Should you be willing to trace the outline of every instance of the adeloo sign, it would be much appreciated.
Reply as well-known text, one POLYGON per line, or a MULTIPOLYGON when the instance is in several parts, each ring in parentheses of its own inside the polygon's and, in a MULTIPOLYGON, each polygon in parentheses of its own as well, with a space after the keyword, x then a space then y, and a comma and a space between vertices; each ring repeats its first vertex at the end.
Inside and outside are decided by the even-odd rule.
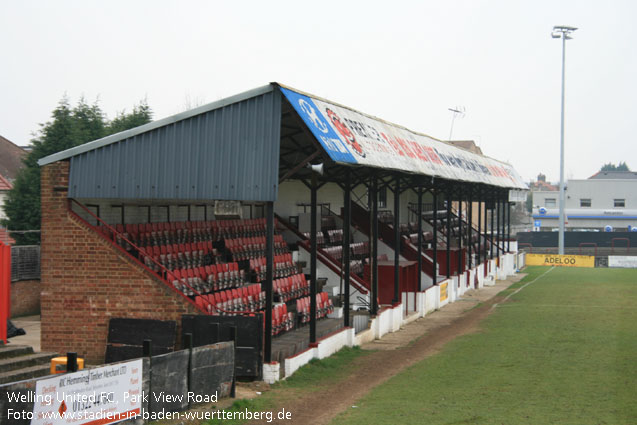
POLYGON ((567 267, 586 267, 593 268, 595 265, 595 256, 571 255, 538 254, 526 254, 526 264, 529 265, 554 266, 567 267))

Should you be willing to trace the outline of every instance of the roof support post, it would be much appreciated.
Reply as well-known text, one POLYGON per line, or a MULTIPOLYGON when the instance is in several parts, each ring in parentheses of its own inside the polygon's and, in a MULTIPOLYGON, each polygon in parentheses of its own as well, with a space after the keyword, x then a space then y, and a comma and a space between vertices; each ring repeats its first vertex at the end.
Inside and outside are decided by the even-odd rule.
POLYGON ((433 205, 433 243, 432 241, 433 249, 433 284, 436 285, 437 284, 438 270, 438 250, 437 252, 438 244, 438 219, 437 215, 438 209, 438 191, 435 185, 432 189, 433 205))
POLYGON ((311 250, 310 279, 310 344, 316 343, 316 322, 317 302, 316 304, 317 286, 316 278, 317 272, 317 189, 317 180, 316 173, 312 172, 311 197, 311 250))
POLYGON ((507 252, 510 252, 511 222, 510 223, 511 208, 511 202, 507 202, 507 252))
POLYGON ((472 262, 472 257, 473 243, 472 239, 473 227, 473 219, 472 192, 473 188, 471 187, 468 192, 467 197, 467 206, 468 210, 467 215, 467 252, 468 254, 467 269, 471 269, 473 265, 472 262))
POLYGON ((478 264, 482 263, 482 244, 483 246, 482 237, 482 196, 481 198, 482 192, 478 190, 478 254, 476 263, 478 264))
POLYGON ((482 246, 483 242, 482 233, 482 200, 480 196, 482 193, 478 192, 478 235, 477 256, 476 265, 479 265, 482 261, 482 246))
MULTIPOLYGON (((458 256, 458 264, 457 275, 459 276, 458 280, 459 280, 461 275, 464 271, 462 267, 463 262, 462 239, 463 235, 462 226, 462 191, 463 190, 459 189, 458 198, 458 256)), ((458 281, 458 285, 460 282, 458 281)))
POLYGON ((378 229, 378 184, 376 175, 372 174, 371 188, 370 192, 371 198, 371 205, 370 238, 370 264, 372 280, 371 285, 371 314, 375 316, 378 312, 378 229))
POLYGON ((422 209, 423 189, 419 186, 417 189, 418 200, 417 213, 418 217, 417 221, 418 225, 417 229, 418 233, 418 257, 417 286, 419 291, 423 291, 422 282, 422 248, 423 244, 422 213, 422 209))
POLYGON ((494 243, 495 239, 494 238, 494 214, 496 210, 495 207, 495 195, 492 190, 490 195, 491 201, 491 211, 490 242, 490 259, 493 259, 494 255, 494 248, 495 250, 494 243))
POLYGON ((503 254, 506 253, 506 215, 507 203, 505 198, 504 197, 504 192, 503 192, 501 200, 502 214, 502 223, 501 244, 501 250, 503 254))
POLYGON ((500 225, 501 221, 500 218, 502 211, 501 204, 501 200, 498 192, 496 192, 496 205, 495 203, 496 209, 496 237, 497 257, 499 258, 501 254, 501 232, 500 225))
POLYGON ((394 295, 392 301, 392 305, 397 305, 400 301, 400 272, 399 268, 400 262, 401 240, 400 225, 400 178, 397 174, 395 178, 394 203, 394 236, 395 240, 394 247, 394 295))
POLYGON ((450 279, 451 273, 451 265, 450 256, 451 248, 450 250, 451 242, 451 192, 448 186, 446 189, 446 234, 446 270, 446 277, 450 279))
POLYGON ((266 267, 265 292, 266 300, 265 323, 264 363, 271 363, 272 343, 272 314, 273 292, 273 255, 274 249, 273 245, 274 237, 274 203, 270 201, 266 203, 266 267))
POLYGON ((344 203, 343 232, 343 250, 344 272, 344 326, 349 328, 350 324, 350 239, 351 217, 351 172, 347 168, 345 178, 344 203))

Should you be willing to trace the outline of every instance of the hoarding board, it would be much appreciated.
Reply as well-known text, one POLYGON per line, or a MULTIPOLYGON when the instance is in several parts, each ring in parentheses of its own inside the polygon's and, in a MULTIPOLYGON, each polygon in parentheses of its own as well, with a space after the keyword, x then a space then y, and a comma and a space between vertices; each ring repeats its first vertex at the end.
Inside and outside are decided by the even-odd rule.
POLYGON ((448 281, 443 282, 445 283, 440 284, 440 302, 447 300, 448 296, 448 281))
POLYGON ((357 164, 404 171, 456 180, 473 182, 526 190, 528 186, 510 165, 496 160, 461 149, 430 137, 344 107, 282 87, 281 91, 315 137, 335 162, 351 164, 357 164))
POLYGON ((58 375, 50 378, 37 381, 34 399, 34 406, 31 425, 106 425, 133 418, 141 413, 142 401, 142 359, 114 364, 92 369, 87 369, 77 372, 58 375))
POLYGON ((608 267, 625 268, 637 268, 637 257, 633 256, 608 256, 608 267))
POLYGON ((543 254, 526 254, 526 265, 554 266, 565 267, 586 267, 593 268, 595 265, 595 256, 571 255, 543 254))

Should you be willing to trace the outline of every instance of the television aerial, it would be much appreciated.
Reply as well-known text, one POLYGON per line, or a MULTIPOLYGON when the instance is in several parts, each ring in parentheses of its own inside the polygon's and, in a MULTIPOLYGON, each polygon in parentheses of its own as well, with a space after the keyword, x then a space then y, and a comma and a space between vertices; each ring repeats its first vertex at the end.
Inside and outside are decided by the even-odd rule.
POLYGON ((448 108, 449 111, 452 112, 452 118, 450 132, 449 139, 447 140, 451 141, 452 139, 453 128, 455 120, 457 117, 462 118, 464 118, 465 114, 465 107, 461 106, 457 106, 454 108, 448 108))

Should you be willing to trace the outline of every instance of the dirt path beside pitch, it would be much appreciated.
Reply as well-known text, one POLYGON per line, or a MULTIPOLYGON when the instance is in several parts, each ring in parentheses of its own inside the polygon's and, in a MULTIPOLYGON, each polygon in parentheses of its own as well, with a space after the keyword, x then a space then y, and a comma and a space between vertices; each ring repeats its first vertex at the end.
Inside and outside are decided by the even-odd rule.
POLYGON ((459 336, 475 332, 478 328, 481 321, 490 314, 492 304, 501 301, 501 297, 495 297, 498 293, 521 279, 524 275, 518 274, 504 281, 498 281, 496 285, 477 291, 469 291, 459 300, 407 325, 398 332, 386 335, 381 339, 365 345, 361 348, 375 351, 353 361, 342 380, 321 385, 309 392, 299 393, 293 389, 283 388, 275 389, 277 399, 281 400, 279 407, 291 412, 292 420, 280 421, 286 424, 327 424, 340 413, 350 408, 372 389, 408 367, 440 351, 446 343, 459 336))

